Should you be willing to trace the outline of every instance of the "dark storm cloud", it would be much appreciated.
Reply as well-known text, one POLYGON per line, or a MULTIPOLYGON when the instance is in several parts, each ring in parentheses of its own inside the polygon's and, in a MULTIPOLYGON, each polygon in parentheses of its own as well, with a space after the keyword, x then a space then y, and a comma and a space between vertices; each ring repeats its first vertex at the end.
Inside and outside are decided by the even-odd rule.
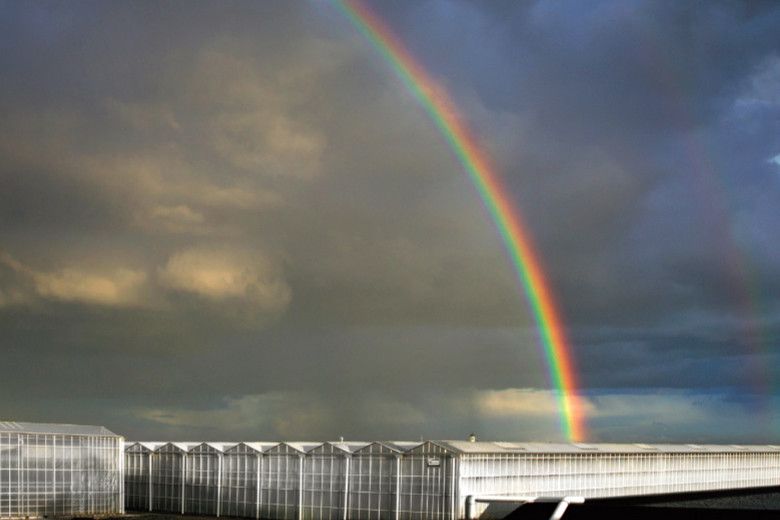
MULTIPOLYGON (((5 2, 0 20, 0 311, 2 408, 15 418, 105 423, 135 437, 453 437, 478 428, 493 437, 556 437, 557 409, 531 319, 495 230, 445 143, 385 63, 330 5, 281 2, 159 3, 82 2, 69 4, 5 2)), ((595 437, 703 438, 724 411, 748 421, 765 413, 780 319, 780 250, 775 239, 780 191, 780 100, 780 8, 770 3, 550 2, 436 2, 372 3, 436 79, 448 87, 511 187, 511 195, 526 216, 573 339, 595 437)), ((724 438, 754 440, 756 433, 723 429, 724 438)))
MULTIPOLYGON (((459 11, 444 1, 409 6, 401 16, 408 38, 415 40, 426 63, 448 80, 471 69, 474 81, 452 83, 466 101, 476 96, 487 108, 487 116, 471 111, 490 143, 510 141, 501 151, 503 169, 512 176, 517 198, 538 238, 567 319, 577 326, 572 332, 582 367, 602 366, 604 370, 586 372, 586 379, 595 386, 652 384, 677 386, 680 376, 661 359, 632 366, 633 378, 623 379, 609 369, 622 366, 619 352, 601 354, 579 338, 588 329, 616 325, 615 335, 626 334, 625 325, 633 326, 655 346, 668 342, 665 322, 677 323, 681 330, 676 343, 686 348, 685 359, 707 359, 725 348, 748 355, 757 348, 771 350, 775 340, 768 330, 758 348, 744 339, 747 320, 767 329, 776 315, 777 303, 772 290, 779 278, 777 258, 765 237, 778 221, 775 206, 756 193, 778 193, 777 176, 768 160, 777 148, 777 105, 765 87, 776 68, 778 10, 773 5, 757 10, 749 3, 683 4, 593 2, 554 6, 543 2, 495 11, 471 3, 459 11), (490 118, 509 112, 518 115, 513 139, 504 137, 506 128, 490 129, 490 118), (715 324, 722 341, 696 341, 697 336, 715 324), (437 14, 448 23, 430 24, 437 14)), ((724 361, 723 376, 734 384, 733 372, 724 361)), ((744 372, 736 381, 748 381, 744 372)))

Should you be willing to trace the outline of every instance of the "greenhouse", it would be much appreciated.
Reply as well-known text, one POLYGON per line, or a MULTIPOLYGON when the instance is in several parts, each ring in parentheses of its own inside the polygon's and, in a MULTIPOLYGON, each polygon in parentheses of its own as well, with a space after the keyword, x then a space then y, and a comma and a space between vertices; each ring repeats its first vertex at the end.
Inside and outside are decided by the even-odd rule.
POLYGON ((226 449, 223 456, 222 501, 221 514, 225 516, 253 518, 259 518, 259 507, 260 491, 258 478, 261 474, 263 460, 262 455, 264 451, 272 447, 274 443, 242 443, 226 449))
POLYGON ((9 422, 0 422, 0 518, 13 518, 113 514, 124 513, 124 473, 123 438, 100 426, 86 426, 9 422))
POLYGON ((399 487, 400 467, 401 455, 406 449, 402 446, 385 442, 374 442, 355 451, 352 456, 349 484, 350 491, 348 505, 350 518, 363 518, 367 520, 394 520, 398 508, 396 491, 399 487))
POLYGON ((151 462, 153 451, 163 443, 136 442, 134 443, 125 443, 125 499, 126 509, 137 511, 145 510, 152 511, 151 497, 152 469, 151 462))
POLYGON ((224 445, 219 443, 208 443, 204 442, 193 447, 187 452, 184 475, 184 513, 212 516, 220 516, 222 464, 224 445))
POLYGON ((295 520, 300 519, 299 512, 302 512, 301 495, 304 456, 308 450, 316 447, 318 443, 296 443, 281 443, 264 452, 260 485, 260 517, 265 518, 283 520, 295 520))
POLYGON ((343 520, 347 506, 351 456, 356 449, 364 447, 367 443, 347 443, 341 442, 335 443, 327 442, 308 451, 304 459, 302 487, 302 505, 303 509, 301 517, 305 519, 328 520, 343 520))
POLYGON ((151 502, 153 511, 280 520, 452 520, 496 517, 501 511, 497 504, 539 498, 550 500, 606 498, 777 486, 780 476, 780 446, 627 444, 572 444, 448 441, 355 443, 342 441, 319 443, 135 443, 126 445, 127 509, 147 511, 151 502))
POLYGON ((398 518, 406 520, 424 520, 431 519, 440 520, 452 518, 456 507, 456 474, 455 465, 457 452, 447 448, 438 443, 427 441, 405 452, 401 460, 398 518))
POLYGON ((198 443, 175 443, 169 442, 157 448, 152 457, 152 470, 151 483, 153 511, 158 512, 184 513, 185 491, 184 485, 185 479, 185 467, 186 457, 189 449, 198 443))

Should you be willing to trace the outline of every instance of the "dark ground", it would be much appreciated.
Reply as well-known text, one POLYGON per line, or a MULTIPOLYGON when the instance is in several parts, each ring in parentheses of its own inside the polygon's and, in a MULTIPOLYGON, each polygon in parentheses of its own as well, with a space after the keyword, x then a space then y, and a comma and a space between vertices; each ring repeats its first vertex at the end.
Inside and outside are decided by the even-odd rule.
MULTIPOLYGON (((625 520, 731 520, 738 519, 761 520, 769 519, 780 520, 780 488, 767 488, 725 493, 703 493, 680 495, 669 495, 650 498, 589 501, 582 505, 570 505, 563 517, 564 520, 618 519, 625 520)), ((527 520, 548 519, 555 508, 555 504, 529 504, 520 507, 506 518, 514 520, 527 520)))
MULTIPOLYGON (((757 520, 780 519, 780 510, 720 509, 684 507, 619 506, 592 505, 570 506, 564 515, 562 520, 603 520, 719 520, 731 520, 740 519, 757 520)), ((550 518, 555 506, 548 504, 522 506, 507 518, 514 520, 546 520, 550 518)))

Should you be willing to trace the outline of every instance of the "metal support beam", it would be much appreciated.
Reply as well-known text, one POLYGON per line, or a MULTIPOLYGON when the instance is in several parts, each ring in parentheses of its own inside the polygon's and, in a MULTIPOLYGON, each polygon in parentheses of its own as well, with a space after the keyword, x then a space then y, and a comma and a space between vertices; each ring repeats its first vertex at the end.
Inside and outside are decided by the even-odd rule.
POLYGON ((303 520, 303 508, 304 486, 304 456, 302 453, 299 457, 299 471, 298 494, 297 520, 303 520))
POLYGON ((569 502, 567 500, 563 500, 559 502, 549 520, 560 520, 569 506, 569 502))
POLYGON ((148 488, 148 511, 151 512, 153 511, 153 467, 154 457, 155 453, 151 452, 148 458, 148 481, 149 479, 148 488))
POLYGON ((396 467, 395 490, 395 503, 394 520, 399 520, 400 515, 401 481, 401 454, 395 456, 396 467))
POLYGON ((345 479, 344 477, 345 485, 344 491, 343 510, 343 520, 347 520, 348 516, 348 502, 349 498, 350 478, 350 469, 351 455, 347 454, 345 457, 345 479))
POLYGON ((216 513, 216 517, 220 517, 221 513, 222 491, 222 482, 223 460, 223 454, 218 452, 218 462, 217 485, 217 496, 216 513))
POLYGON ((260 511, 261 489, 261 459, 262 455, 258 452, 256 455, 257 458, 256 463, 256 519, 260 519, 260 511))
MULTIPOLYGON (((118 507, 120 514, 125 514, 125 458, 126 456, 123 448, 124 438, 121 438, 118 442, 118 450, 120 454, 118 462, 119 464, 118 477, 118 481, 120 484, 120 497, 118 507)), ((54 487, 55 499, 56 502, 56 484, 54 487)), ((52 472, 56 475, 56 471, 52 472)))
POLYGON ((183 515, 185 512, 185 499, 186 477, 186 470, 187 456, 185 452, 182 456, 181 486, 181 514, 183 515))

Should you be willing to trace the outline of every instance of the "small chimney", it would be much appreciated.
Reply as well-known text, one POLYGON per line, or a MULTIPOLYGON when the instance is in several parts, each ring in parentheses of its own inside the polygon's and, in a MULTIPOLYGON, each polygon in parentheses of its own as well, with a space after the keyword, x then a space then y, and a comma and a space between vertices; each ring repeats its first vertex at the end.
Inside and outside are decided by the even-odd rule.
POLYGON ((468 441, 472 443, 476 442, 477 440, 476 434, 475 433, 471 433, 468 437, 468 441))

